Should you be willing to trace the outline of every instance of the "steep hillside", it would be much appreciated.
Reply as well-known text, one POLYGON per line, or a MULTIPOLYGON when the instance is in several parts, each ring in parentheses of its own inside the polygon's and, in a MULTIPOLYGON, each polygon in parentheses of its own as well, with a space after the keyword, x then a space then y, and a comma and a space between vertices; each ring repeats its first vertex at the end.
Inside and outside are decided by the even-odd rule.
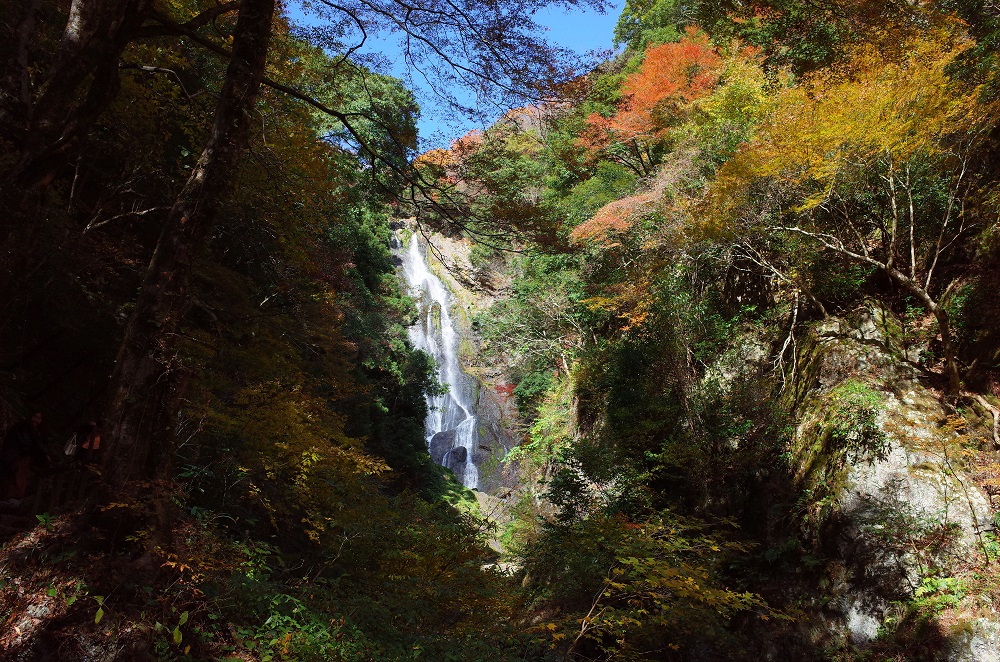
POLYGON ((615 32, 617 52, 585 73, 537 35, 539 2, 304 3, 312 23, 291 27, 273 0, 40 0, 0 3, 0 428, 0 660, 593 660, 936 660, 993 662, 1000 659, 1000 299, 1000 101, 997 3, 981 1, 766 0, 701 2, 627 0, 615 32), (375 72, 358 44, 396 34, 401 58, 460 114, 473 98, 513 110, 449 147, 417 155, 415 99, 400 80, 375 72))
POLYGON ((978 45, 990 28, 985 14, 953 16, 943 4, 914 9, 830 4, 830 13, 803 14, 795 3, 760 3, 752 20, 697 5, 693 15, 668 2, 648 6, 629 3, 618 26, 624 53, 567 89, 567 100, 530 110, 533 122, 518 122, 516 113, 417 162, 465 207, 475 281, 503 283, 490 307, 474 318, 484 362, 504 365, 524 428, 521 443, 508 456, 525 480, 504 535, 506 553, 555 647, 582 658, 691 659, 995 659, 997 636, 997 367, 993 325, 997 226, 996 135, 993 60, 978 45), (785 41, 808 24, 803 49, 785 41))

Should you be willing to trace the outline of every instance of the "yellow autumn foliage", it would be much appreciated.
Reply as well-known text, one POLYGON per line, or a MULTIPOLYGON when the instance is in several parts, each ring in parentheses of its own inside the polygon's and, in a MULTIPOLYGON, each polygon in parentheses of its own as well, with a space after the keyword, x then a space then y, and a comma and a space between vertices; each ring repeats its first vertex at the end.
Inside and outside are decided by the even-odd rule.
POLYGON ((808 192, 800 201, 800 211, 815 208, 826 200, 844 170, 866 165, 877 159, 887 159, 891 163, 903 163, 919 155, 928 158, 947 157, 962 143, 979 136, 996 108, 981 101, 980 90, 950 79, 948 69, 971 44, 943 34, 930 34, 914 40, 900 57, 890 57, 863 43, 842 67, 822 71, 798 86, 787 88, 780 94, 770 117, 753 140, 722 168, 709 196, 712 217, 728 217, 747 200, 749 184, 767 178, 780 178, 788 185, 811 184, 808 192))

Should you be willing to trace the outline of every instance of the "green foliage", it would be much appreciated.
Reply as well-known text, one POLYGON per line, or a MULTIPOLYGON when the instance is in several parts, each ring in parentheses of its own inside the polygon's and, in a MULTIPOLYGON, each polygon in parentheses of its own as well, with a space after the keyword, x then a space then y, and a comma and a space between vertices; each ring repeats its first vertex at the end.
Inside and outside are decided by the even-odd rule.
MULTIPOLYGON (((506 366, 528 424, 527 438, 510 456, 542 481, 523 493, 504 539, 509 554, 521 562, 539 639, 561 656, 597 659, 670 656, 664 646, 697 646, 701 639, 684 628, 688 618, 718 658, 737 637, 725 627, 729 614, 763 609, 753 593, 735 589, 728 579, 813 596, 786 576, 792 573, 806 584, 830 568, 824 544, 851 465, 884 461, 890 449, 884 395, 854 375, 840 375, 831 391, 817 391, 805 334, 813 321, 852 310, 874 294, 888 312, 922 304, 924 316, 912 315, 902 349, 929 342, 928 357, 938 353, 923 293, 944 304, 963 337, 990 288, 970 283, 985 208, 995 209, 985 133, 992 124, 984 91, 957 84, 948 74, 973 46, 949 17, 880 3, 677 3, 628 1, 615 35, 626 53, 592 73, 581 87, 588 96, 552 120, 540 142, 506 140, 505 144, 530 162, 535 195, 569 239, 568 246, 532 246, 506 261, 502 297, 475 321, 488 353, 506 366), (710 34, 656 52, 665 63, 680 55, 705 57, 685 73, 683 101, 668 96, 662 76, 639 85, 648 46, 676 40, 695 19, 710 34), (822 415, 797 433, 788 402, 799 405, 812 393, 822 415), (610 134, 634 129, 649 150, 626 159, 633 144, 610 134), (745 527, 739 532, 704 525, 716 515, 732 516, 745 527), (738 537, 760 542, 759 555, 731 542, 738 537), (707 535, 719 556, 698 556, 707 535), (694 567, 693 582, 675 586, 694 567)), ((880 569, 913 558, 921 570, 908 613, 932 616, 957 605, 967 589, 950 579, 957 529, 937 514, 914 511, 902 499, 865 505, 858 517, 867 541, 856 551, 880 569)), ((920 451, 945 456, 949 481, 968 456, 952 442, 944 449, 920 451)), ((895 350, 896 328, 886 323, 886 342, 895 350)), ((883 588, 890 594, 904 577, 893 575, 883 588)), ((996 541, 978 532, 986 556, 996 541)))
POLYGON ((637 179, 636 174, 621 164, 608 161, 599 161, 594 170, 593 176, 580 183, 567 192, 557 203, 566 219, 569 228, 575 227, 592 216, 599 209, 609 203, 633 193, 637 179))
POLYGON ((646 659, 649 650, 685 651, 705 640, 721 645, 726 618, 737 612, 766 609, 755 595, 733 591, 721 586, 718 571, 727 556, 742 550, 703 524, 664 511, 634 523, 625 517, 595 513, 585 520, 547 526, 525 563, 532 585, 548 592, 547 599, 561 606, 564 617, 535 627, 566 655, 606 655, 621 659, 646 659))
POLYGON ((444 504, 431 505, 409 492, 390 499, 370 492, 365 513, 354 513, 342 527, 339 541, 319 556, 290 556, 280 548, 253 543, 242 546, 243 562, 214 589, 225 597, 220 602, 226 619, 239 625, 240 637, 233 652, 246 650, 278 659, 409 659, 418 648, 431 659, 457 659, 463 649, 475 652, 469 659, 488 661, 487 649, 517 634, 507 630, 503 619, 508 618, 499 576, 484 574, 481 568, 490 555, 476 540, 476 522, 444 504), (298 569, 305 558, 319 564, 300 576, 298 569), (470 642, 474 633, 488 632, 477 645, 470 642))
MULTIPOLYGON (((413 317, 412 302, 401 290, 389 244, 396 181, 389 166, 405 167, 413 155, 417 109, 401 82, 339 58, 290 35, 286 24, 275 22, 275 57, 267 73, 353 115, 368 149, 350 149, 345 127, 272 90, 264 90, 254 114, 250 151, 214 224, 210 248, 198 255, 172 370, 187 381, 171 457, 178 471, 112 507, 113 536, 88 538, 88 593, 64 589, 65 608, 86 613, 68 623, 117 634, 149 633, 133 650, 171 660, 236 658, 261 660, 494 659, 488 652, 515 638, 507 605, 500 578, 482 570, 495 556, 480 543, 480 523, 451 504, 473 511, 474 496, 429 458, 424 438, 425 393, 439 389, 430 357, 409 347, 405 327, 413 317), (154 495, 163 501, 152 533, 154 495), (489 630, 496 635, 475 641, 474 633, 489 630)), ((18 328, 0 324, 5 366, 11 360, 41 384, 61 369, 60 388, 45 394, 56 431, 96 416, 128 308, 156 243, 167 207, 182 186, 206 137, 225 59, 203 55, 178 39, 129 46, 124 59, 147 67, 122 68, 120 93, 65 172, 60 171, 35 211, 48 219, 25 250, 26 287, 0 302, 3 317, 33 301, 18 328), (37 361, 17 359, 47 345, 37 361)), ((157 8, 179 22, 187 21, 208 5, 183 2, 157 8)), ((227 16, 212 24, 225 35, 232 27, 227 16)), ((46 1, 47 20, 57 14, 46 1)))
POLYGON ((53 523, 54 517, 49 513, 42 513, 40 514, 36 514, 35 516, 38 522, 48 531, 53 530, 53 523))
POLYGON ((884 459, 889 451, 889 440, 880 423, 880 414, 883 408, 884 396, 863 382, 848 379, 831 391, 827 397, 832 411, 827 419, 833 444, 843 455, 844 461, 853 464, 860 462, 873 463, 884 459))
POLYGON ((551 220, 541 201, 539 184, 544 178, 540 161, 535 157, 541 147, 539 139, 533 132, 514 131, 501 123, 486 133, 477 149, 461 160, 458 172, 460 178, 474 187, 476 194, 471 210, 474 217, 489 225, 478 229, 494 241, 504 241, 503 232, 525 236, 543 244, 551 240, 551 220))
POLYGON ((687 11, 687 4, 676 0, 627 0, 614 30, 614 40, 617 45, 625 45, 629 50, 642 53, 648 46, 679 40, 683 33, 683 28, 690 23, 690 15, 687 11))
POLYGON ((551 373, 547 372, 534 372, 526 374, 518 383, 513 393, 517 400, 519 410, 527 414, 536 410, 540 399, 546 394, 551 387, 553 381, 551 373))
POLYGON ((285 594, 277 594, 272 597, 267 608, 268 616, 260 625, 242 628, 238 632, 243 647, 257 656, 261 661, 293 659, 298 660, 355 660, 361 657, 377 654, 378 650, 359 630, 343 621, 329 620, 298 598, 285 594))
MULTIPOLYGON (((513 449, 505 457, 505 462, 520 462, 528 469, 536 469, 548 465, 557 459, 562 451, 567 448, 573 439, 573 404, 572 399, 574 392, 571 378, 561 378, 554 385, 550 377, 545 386, 544 399, 537 407, 535 420, 530 427, 528 439, 513 449)), ((516 392, 520 385, 513 391, 518 398, 519 408, 522 397, 516 392)), ((531 411, 522 407, 520 411, 531 411)))
POLYGON ((581 334, 592 314, 581 302, 583 285, 577 277, 577 258, 559 253, 526 252, 512 267, 519 274, 510 296, 497 302, 489 309, 477 315, 473 321, 473 327, 482 337, 482 352, 512 365, 512 375, 516 381, 515 393, 524 415, 531 416, 552 382, 554 372, 565 373, 583 342, 581 334))
MULTIPOLYGON (((863 292, 863 287, 872 277, 875 270, 874 266, 857 264, 847 260, 839 259, 823 259, 815 254, 813 249, 813 259, 809 260, 810 273, 815 295, 825 301, 837 303, 854 300, 863 292)), ((804 251, 809 251, 810 247, 803 247, 804 251)))
POLYGON ((956 288, 944 304, 954 331, 960 336, 964 336, 968 334, 975 323, 975 318, 982 313, 982 306, 986 304, 982 299, 982 293, 978 292, 972 283, 967 283, 956 288))
POLYGON ((929 617, 941 611, 957 606, 965 595, 966 589, 961 579, 953 577, 939 577, 933 578, 929 577, 923 579, 920 585, 914 592, 914 599, 911 604, 913 609, 923 617, 929 617))
POLYGON ((701 159, 714 168, 728 160, 741 146, 752 138, 758 125, 767 118, 773 107, 775 89, 779 86, 768 77, 758 59, 749 53, 737 50, 726 55, 717 90, 695 104, 691 130, 703 152, 701 159))
POLYGON ((778 67, 785 66, 801 72, 832 64, 841 53, 845 45, 851 43, 857 35, 855 26, 846 14, 840 11, 839 3, 829 3, 820 7, 798 0, 757 0, 745 3, 726 0, 722 2, 698 2, 694 10, 696 20, 719 42, 737 39, 763 50, 772 66, 778 67))
POLYGON ((1000 14, 989 3, 982 0, 942 0, 935 5, 939 10, 955 14, 965 22, 975 41, 974 45, 954 66, 955 73, 962 79, 974 84, 982 84, 984 96, 989 99, 996 100, 1000 91, 1000 80, 997 75, 999 70, 997 56, 1000 39, 1000 14))
MULTIPOLYGON (((870 295, 905 315, 904 350, 922 344, 928 376, 941 356, 925 302, 869 260, 892 263, 942 304, 983 389, 996 365, 995 173, 996 13, 981 2, 889 3, 627 1, 614 36, 625 52, 567 87, 568 101, 513 111, 491 128, 416 159, 416 167, 451 197, 463 226, 393 203, 401 169, 415 159, 417 107, 403 84, 292 36, 279 21, 270 73, 355 117, 363 146, 342 123, 269 90, 260 99, 252 148, 197 267, 174 367, 191 381, 178 423, 173 531, 153 530, 148 502, 115 504, 111 512, 129 530, 86 564, 157 568, 142 587, 98 576, 72 586, 45 575, 40 589, 88 628, 152 633, 152 649, 163 659, 349 660, 736 659, 757 654, 742 635, 773 615, 757 592, 789 603, 814 601, 812 580, 829 569, 818 533, 832 518, 849 465, 884 460, 889 449, 882 393, 855 377, 817 395, 822 416, 794 438, 788 407, 816 393, 803 336, 813 320, 851 310, 870 295), (525 437, 506 459, 537 481, 524 487, 501 541, 515 576, 501 574, 473 493, 429 459, 424 438, 425 394, 437 392, 432 361, 405 341, 414 306, 396 281, 389 219, 417 212, 434 227, 473 239, 477 275, 499 286, 495 303, 473 321, 487 360, 504 368, 523 421, 525 437)), ((204 141, 224 61, 195 55, 189 44, 159 40, 129 45, 118 99, 98 121, 75 160, 32 202, 46 221, 4 243, 4 256, 29 256, 0 287, 0 366, 0 399, 28 406, 31 393, 44 394, 69 422, 89 417, 166 210, 204 141)), ((879 569, 916 565, 916 580, 871 654, 894 650, 885 642, 915 623, 929 623, 979 589, 954 569, 961 530, 938 514, 917 511, 898 487, 859 502, 857 554, 879 569)), ((908 450, 941 459, 941 482, 972 503, 960 473, 974 458, 970 433, 949 422, 929 441, 903 440, 908 450)), ((179 24, 194 18, 207 4, 181 1, 158 8, 179 24)), ((998 550, 995 534, 977 529, 980 552, 992 562, 998 550)), ((34 537, 52 534, 53 518, 41 513, 34 537)), ((915 575, 886 573, 891 591, 915 575)))

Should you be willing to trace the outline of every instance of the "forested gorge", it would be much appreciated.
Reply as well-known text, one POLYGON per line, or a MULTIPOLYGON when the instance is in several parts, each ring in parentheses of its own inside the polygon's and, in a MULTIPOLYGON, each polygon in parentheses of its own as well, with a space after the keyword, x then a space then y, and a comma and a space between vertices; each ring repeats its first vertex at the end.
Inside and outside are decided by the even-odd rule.
POLYGON ((986 1, 775 0, 744 2, 626 0, 605 62, 585 62, 540 38, 533 16, 544 3, 358 0, 281 5, 271 0, 0 0, 0 427, 7 432, 0 453, 0 660, 996 660, 999 654, 1000 326, 998 7, 986 1), (464 460, 484 456, 477 492, 431 459, 425 427, 431 397, 443 395, 435 361, 406 335, 419 316, 442 322, 402 281, 400 249, 415 236, 433 270, 451 285, 462 366, 478 379, 481 433, 464 460), (506 110, 499 120, 440 149, 418 150, 416 97, 363 48, 370 39, 397 40, 399 57, 457 114, 506 110), (78 433, 71 458, 64 439, 89 420, 101 433, 99 450, 78 433), (485 444, 488 426, 513 447, 485 444))

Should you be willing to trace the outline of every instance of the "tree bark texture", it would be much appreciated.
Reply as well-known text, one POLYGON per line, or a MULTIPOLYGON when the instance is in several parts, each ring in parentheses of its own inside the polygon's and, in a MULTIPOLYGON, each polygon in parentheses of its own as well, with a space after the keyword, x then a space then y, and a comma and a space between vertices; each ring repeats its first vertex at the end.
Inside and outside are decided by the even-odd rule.
POLYGON ((168 476, 174 449, 176 419, 185 371, 176 354, 178 328, 188 303, 188 294, 195 258, 204 244, 216 212, 233 179, 239 161, 249 142, 251 114, 263 78, 276 0, 241 0, 234 36, 233 49, 216 109, 211 134, 198 162, 172 208, 145 277, 134 312, 126 330, 111 381, 111 391, 106 415, 109 443, 104 462, 105 477, 113 487, 120 487, 130 481, 168 476))

